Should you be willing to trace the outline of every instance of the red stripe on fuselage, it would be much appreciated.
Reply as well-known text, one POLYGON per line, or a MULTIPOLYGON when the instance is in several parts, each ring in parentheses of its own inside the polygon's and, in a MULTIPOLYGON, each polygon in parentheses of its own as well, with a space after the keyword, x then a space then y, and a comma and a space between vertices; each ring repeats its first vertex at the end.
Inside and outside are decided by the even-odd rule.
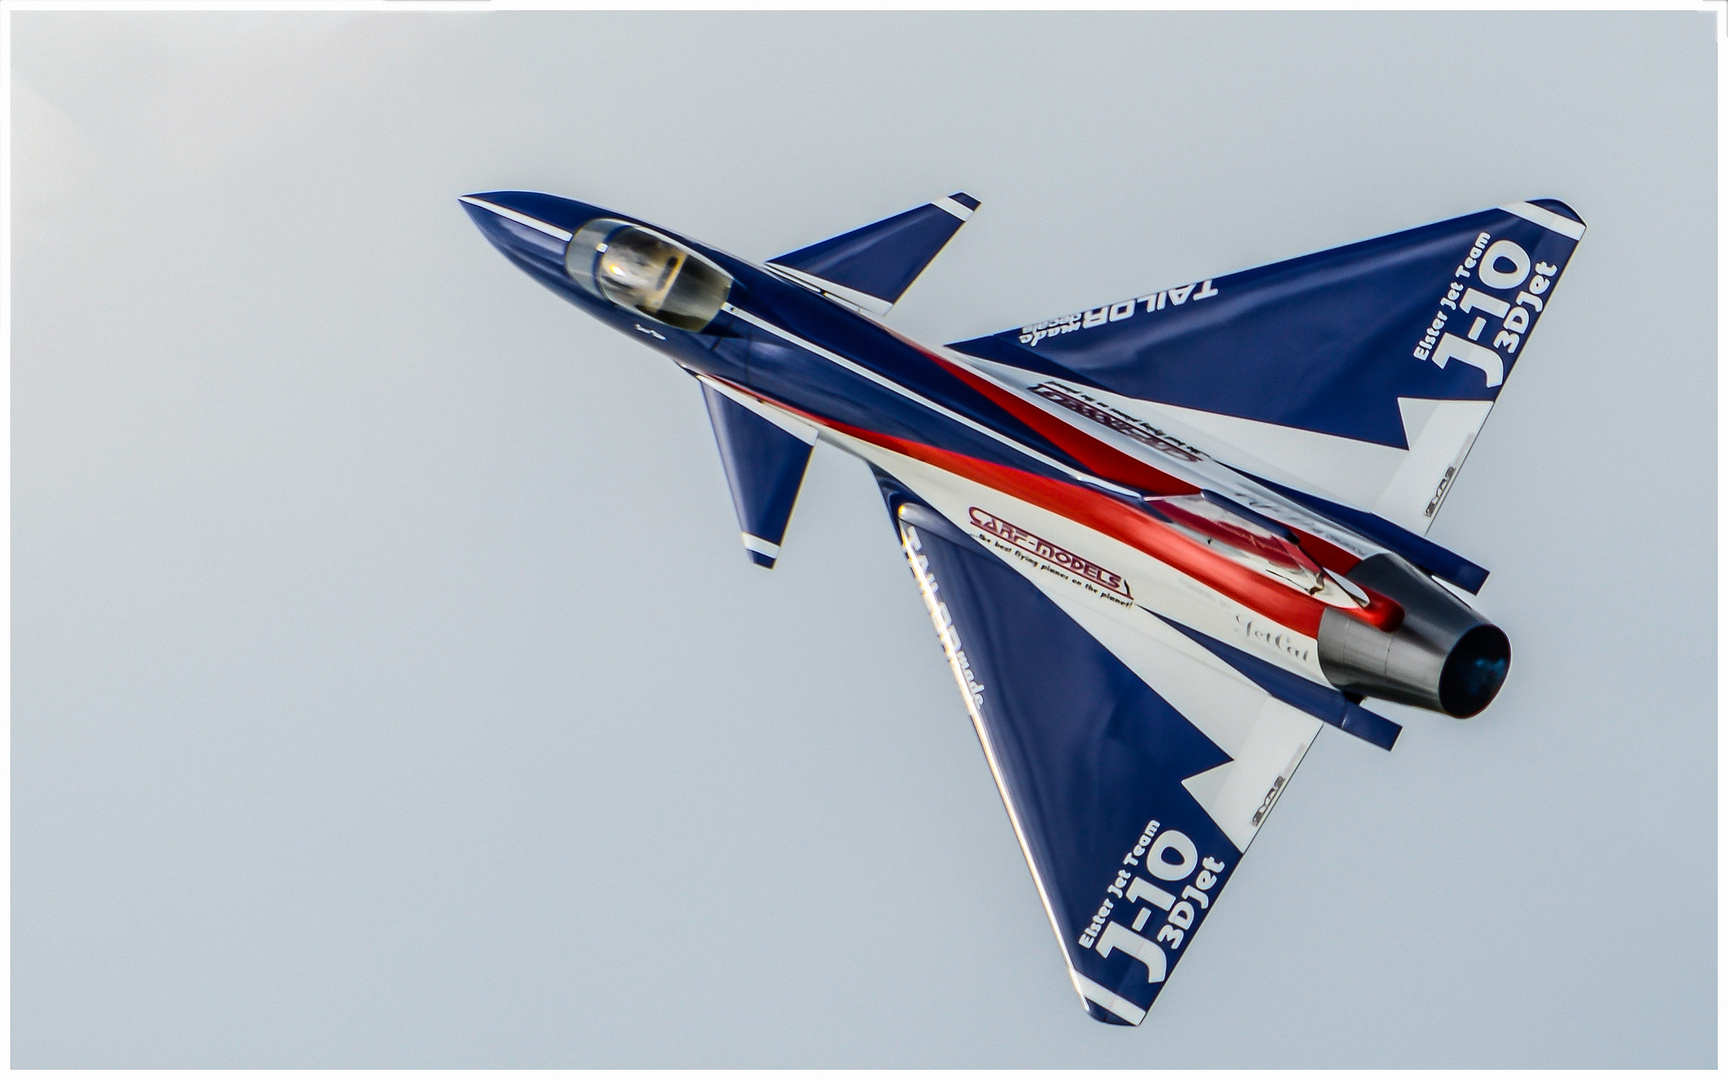
POLYGON ((1214 553, 1134 507, 1101 492, 907 440, 857 428, 769 398, 745 386, 727 382, 743 393, 767 401, 825 427, 926 463, 1037 506, 1124 542, 1286 627, 1310 637, 1317 636, 1325 604, 1214 553))
MULTIPOLYGON (((1196 494, 1202 489, 1168 474, 1083 431, 972 370, 936 354, 911 339, 894 334, 1073 457, 1098 477, 1158 496, 1196 494)), ((1361 561, 1359 557, 1307 531, 1289 526, 1298 536, 1300 548, 1325 569, 1344 575, 1361 561)))
POLYGON ((1061 449, 1099 478, 1131 487, 1151 495, 1166 496, 1197 494, 1201 488, 1166 473, 1087 433, 973 371, 922 349, 924 354, 1002 409, 1061 449))
POLYGON ((1362 561, 1360 557, 1302 529, 1286 525, 1297 535, 1300 547, 1326 570, 1341 575, 1345 574, 1362 561))
POLYGON ((932 465, 1047 510, 1134 547, 1282 625, 1312 638, 1317 636, 1325 604, 1211 552, 1143 512, 1108 495, 1072 483, 1044 477, 940 449, 828 422, 835 430, 932 465))
MULTIPOLYGON (((1037 506, 1134 547, 1254 611, 1311 638, 1317 638, 1322 615, 1332 606, 1221 556, 1140 510, 1107 494, 1071 482, 1053 479, 955 453, 830 421, 820 421, 832 429, 916 459, 1037 506)), ((1338 607, 1342 611, 1386 632, 1394 631, 1405 617, 1402 607, 1381 593, 1363 587, 1371 601, 1366 608, 1338 607)), ((1354 564, 1355 558, 1333 547, 1354 564)))

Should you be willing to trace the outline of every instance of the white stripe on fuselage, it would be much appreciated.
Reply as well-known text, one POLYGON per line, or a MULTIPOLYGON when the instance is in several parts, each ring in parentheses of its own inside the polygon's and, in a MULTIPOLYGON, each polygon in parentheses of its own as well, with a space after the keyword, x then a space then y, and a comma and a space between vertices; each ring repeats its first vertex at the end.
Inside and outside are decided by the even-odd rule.
MULTIPOLYGON (((1031 392, 1030 387, 1047 383, 1066 384, 1042 374, 945 350, 946 357, 1089 437, 1175 478, 1224 495, 1260 513, 1321 538, 1363 559, 1384 549, 1295 504, 1249 479, 1205 448, 1207 432, 1196 430, 1181 422, 1181 415, 1195 410, 1180 410, 1091 388, 1068 388, 1117 414, 1168 432, 1175 442, 1192 449, 1202 460, 1192 463, 1167 453, 1160 453, 1127 435, 1031 392)), ((1278 478, 1282 474, 1255 461, 1237 462, 1252 471, 1258 466, 1278 478)), ((1293 486, 1310 487, 1293 478, 1293 486)))
POLYGON ((886 314, 893 306, 893 302, 832 282, 815 275, 787 266, 770 262, 765 268, 796 283, 824 294, 829 299, 849 308, 878 317, 886 314))
POLYGON ((813 445, 818 437, 819 429, 814 425, 776 406, 771 405, 757 397, 744 393, 724 381, 698 373, 693 373, 699 381, 746 410, 760 417, 803 442, 813 445))
POLYGON ((463 203, 480 207, 500 216, 568 243, 573 237, 573 233, 506 207, 481 199, 465 196, 458 199, 463 203))
POLYGON ((760 317, 728 303, 722 306, 724 310, 801 348, 830 361, 851 372, 878 384, 949 419, 968 427, 1016 451, 1089 486, 1136 498, 1141 497, 1139 492, 1074 469, 999 432, 986 425, 930 400, 891 379, 811 342, 760 317))

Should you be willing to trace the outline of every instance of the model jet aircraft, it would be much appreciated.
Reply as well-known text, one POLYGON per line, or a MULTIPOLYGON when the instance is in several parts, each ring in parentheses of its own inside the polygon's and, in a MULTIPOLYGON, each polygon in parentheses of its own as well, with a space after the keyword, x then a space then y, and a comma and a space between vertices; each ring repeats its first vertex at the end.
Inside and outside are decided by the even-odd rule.
POLYGON ((873 471, 1085 1009, 1104 1023, 1140 1023, 1324 724, 1390 750, 1401 728, 1359 704, 1368 696, 1468 718, 1488 706, 1508 674, 1509 639, 1459 597, 1480 590, 1488 571, 1424 538, 1586 227, 1567 205, 1548 199, 1510 205, 1221 277, 1197 280, 943 347, 918 345, 879 321, 980 205, 963 192, 758 264, 618 212, 542 193, 500 190, 460 199, 476 226, 512 263, 579 308, 666 355, 700 382, 750 559, 773 567, 816 440, 864 458, 873 471))

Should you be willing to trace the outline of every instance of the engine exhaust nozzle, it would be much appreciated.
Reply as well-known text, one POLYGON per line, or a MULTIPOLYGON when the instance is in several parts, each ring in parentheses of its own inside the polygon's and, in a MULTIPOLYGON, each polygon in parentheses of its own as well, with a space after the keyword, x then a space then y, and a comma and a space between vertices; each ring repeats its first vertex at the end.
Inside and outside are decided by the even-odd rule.
POLYGON ((1428 708, 1462 719, 1478 714, 1494 699, 1504 682, 1510 665, 1510 644, 1505 634, 1401 557, 1384 552, 1366 559, 1345 575, 1351 581, 1389 597, 1404 608, 1405 618, 1390 634, 1334 608, 1325 611, 1318 636, 1320 665, 1328 680, 1340 690, 1428 708))

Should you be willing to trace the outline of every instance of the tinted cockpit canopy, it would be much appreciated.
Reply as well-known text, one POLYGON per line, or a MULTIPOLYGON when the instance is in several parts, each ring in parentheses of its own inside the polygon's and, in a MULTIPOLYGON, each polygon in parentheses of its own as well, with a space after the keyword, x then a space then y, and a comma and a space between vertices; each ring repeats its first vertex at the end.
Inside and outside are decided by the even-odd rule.
POLYGON ((566 254, 566 269, 572 280, 609 300, 680 329, 700 332, 719 312, 730 291, 732 278, 701 256, 649 230, 619 220, 602 218, 588 222, 573 236, 566 254))

